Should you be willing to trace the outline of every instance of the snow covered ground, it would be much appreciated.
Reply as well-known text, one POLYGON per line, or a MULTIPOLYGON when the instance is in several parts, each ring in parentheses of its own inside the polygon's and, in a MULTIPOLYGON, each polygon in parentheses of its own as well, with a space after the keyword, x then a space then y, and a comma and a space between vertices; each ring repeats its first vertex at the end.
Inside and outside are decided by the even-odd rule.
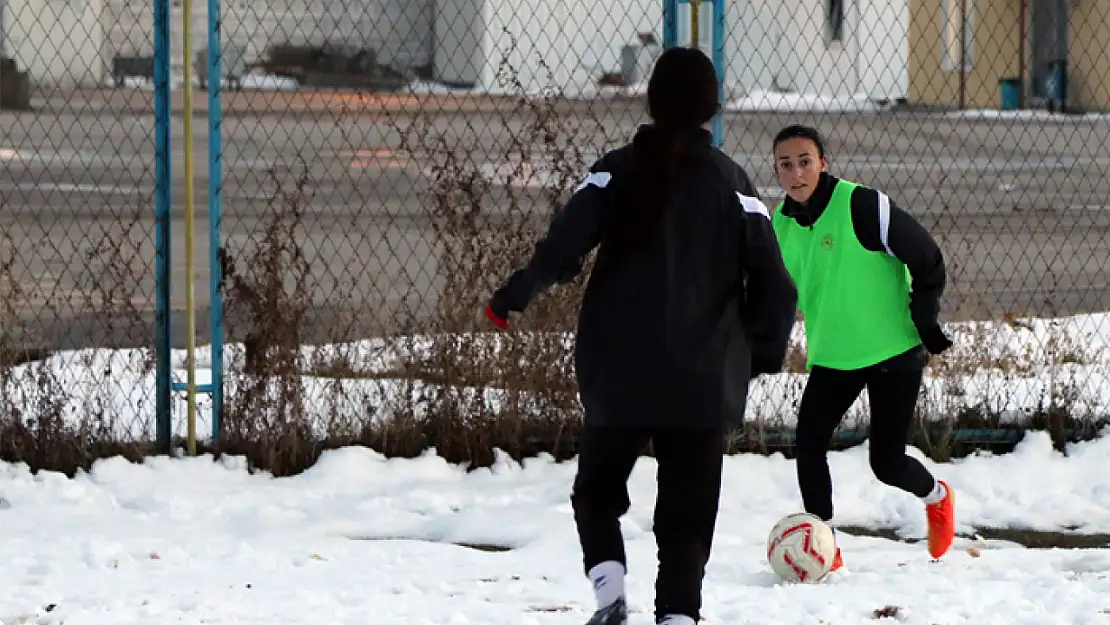
MULTIPOLYGON (((882 107, 864 95, 838 96, 790 92, 790 93, 758 90, 726 103, 725 110, 735 112, 839 112, 862 113, 879 111, 882 107)), ((564 86, 563 95, 575 98, 599 98, 619 96, 642 96, 646 94, 647 82, 621 87, 600 87, 594 84, 564 86)), ((496 86, 469 89, 451 87, 429 81, 414 81, 405 91, 417 94, 477 94, 506 95, 517 91, 496 86)), ((538 95, 542 91, 536 90, 528 95, 538 95)))
MULTIPOLYGON (((879 103, 862 94, 832 96, 822 94, 757 90, 725 103, 724 110, 729 112, 840 113, 871 113, 883 110, 890 105, 879 103)), ((1054 113, 1039 109, 1009 111, 998 109, 967 109, 943 113, 946 117, 972 119, 1020 120, 1053 123, 1083 121, 1094 121, 1110 119, 1110 113, 1098 112, 1079 114, 1054 113)), ((415 95, 490 95, 495 96, 518 95, 518 89, 496 85, 485 87, 456 87, 417 78, 399 93, 415 95)), ((572 98, 600 98, 645 96, 647 82, 622 87, 600 86, 593 84, 561 86, 562 95, 572 98)), ((242 89, 253 90, 287 91, 299 89, 294 79, 251 73, 242 78, 242 89)), ((126 87, 153 90, 153 82, 144 78, 129 77, 123 82, 126 87)), ((182 76, 175 75, 170 88, 179 90, 183 84, 182 76)), ((553 89, 535 89, 526 94, 534 96, 552 93, 553 89)), ((115 86, 109 76, 104 85, 115 86)), ((224 88, 231 88, 225 78, 222 82, 224 88)))
MULTIPOLYGON (((767 90, 755 90, 745 95, 726 102, 723 110, 731 112, 834 113, 875 113, 889 108, 890 104, 871 99, 866 94, 835 95, 767 90)), ((977 108, 943 113, 946 117, 974 119, 1019 120, 1042 122, 1061 122, 1110 120, 1110 113, 1096 112, 1077 114, 1055 113, 1040 109, 1026 109, 1013 111, 977 108)), ((623 87, 600 87, 595 84, 565 85, 562 90, 564 95, 575 98, 601 98, 619 96, 642 96, 646 94, 647 82, 623 87)), ((417 95, 438 94, 472 94, 505 95, 515 94, 516 90, 495 86, 480 88, 451 87, 432 81, 416 80, 403 91, 417 95)), ((528 95, 539 95, 543 91, 535 90, 528 95)))
MULTIPOLYGON (((520 90, 515 87, 496 85, 476 87, 458 87, 446 85, 438 82, 418 79, 409 84, 402 92, 417 95, 439 94, 476 95, 520 95, 520 90)), ((621 96, 642 96, 646 94, 647 83, 643 82, 626 86, 600 86, 595 83, 557 85, 559 91, 565 96, 571 98, 589 98, 621 96)), ((525 95, 536 96, 553 92, 553 89, 544 87, 526 90, 525 95)))
MULTIPOLYGON (((1020 422, 1036 412, 1056 407, 1079 419, 1107 419, 1110 415, 1110 312, 1061 318, 951 324, 945 326, 957 345, 928 370, 920 409, 930 419, 947 419, 965 409, 979 407, 1010 422, 1020 422)), ((154 435, 153 406, 156 383, 151 354, 147 349, 59 351, 44 362, 16 366, 11 381, 2 390, 5 398, 29 409, 29 418, 60 396, 67 414, 88 414, 93 407, 115 417, 122 436, 131 438, 154 435), (55 384, 44 393, 40 389, 44 372, 55 384)), ((421 384, 390 379, 388 374, 427 357, 431 337, 418 336, 403 342, 375 340, 301 349, 305 413, 323 428, 329 421, 366 422, 367 418, 387 419, 397 404, 422 405, 417 398, 407 402, 404 396, 419 397, 421 384), (344 380, 311 375, 338 362, 351 374, 344 380)), ((748 421, 790 425, 807 376, 786 373, 758 378, 751 386, 748 421)), ((233 372, 242 371, 243 348, 231 343, 225 350, 226 396, 232 398, 244 381, 233 372)), ((499 348, 505 340, 528 340, 492 333, 454 339, 471 344, 476 353, 499 348)), ((210 431, 210 403, 207 395, 198 395, 198 433, 205 438, 210 431)), ((198 385, 210 382, 211 349, 198 348, 198 385)), ((848 411, 846 426, 867 417, 868 403, 865 392, 848 411)), ((175 381, 182 382, 186 379, 184 350, 174 352, 175 381)), ((175 432, 184 432, 185 404, 182 392, 175 406, 175 432)), ((492 407, 502 400, 499 391, 471 389, 492 407)), ((803 326, 795 325, 795 344, 804 347, 803 326)), ((569 345, 573 336, 561 337, 569 345)))
MULTIPOLYGON (((292 78, 254 73, 248 73, 241 77, 240 86, 246 90, 287 91, 298 89, 298 82, 292 78)), ((143 77, 129 76, 123 79, 123 87, 138 89, 149 91, 154 90, 154 81, 143 77)), ((170 85, 171 90, 181 89, 184 85, 184 74, 176 73, 171 76, 170 85)), ((221 88, 231 90, 232 86, 228 78, 221 78, 221 88)), ((105 80, 104 86, 112 87, 116 86, 113 78, 109 75, 105 80)), ((200 88, 200 78, 194 73, 192 82, 195 88, 200 88)))
MULTIPOLYGON (((366 449, 350 448, 326 453, 315 467, 294 478, 248 475, 240 459, 151 459, 141 466, 109 459, 71 480, 55 474, 30 475, 22 466, 0 465, 0 562, 0 622, 81 625, 195 624, 564 625, 582 624, 592 609, 592 595, 582 573, 568 496, 575 465, 542 458, 467 472, 432 455, 410 460, 386 460, 366 449), (484 551, 451 543, 498 545, 508 551, 484 551)), ((919 540, 926 532, 922 507, 914 498, 879 484, 868 473, 866 445, 830 456, 836 491, 837 523, 897 529, 910 543, 840 534, 848 571, 818 585, 783 586, 774 579, 764 558, 766 534, 776 519, 799 508, 793 461, 745 454, 727 458, 718 531, 705 586, 705 623, 844 625, 873 622, 875 610, 898 611, 891 621, 915 625, 1094 625, 1110 622, 1110 550, 1031 550, 1009 543, 960 538, 948 556, 933 564, 919 540)), ((1110 438, 1072 446, 1066 457, 1053 452, 1047 435, 1036 433, 1005 457, 975 456, 949 464, 925 463, 956 488, 960 532, 970 536, 976 528, 1010 526, 1055 530, 1078 525, 1077 533, 1110 532, 1110 438)), ((643 458, 631 478, 632 509, 622 522, 629 550, 632 625, 650 625, 655 549, 650 523, 655 489, 653 459, 643 458)))
POLYGON ((1081 114, 1076 114, 1053 112, 1042 109, 1005 110, 995 109, 967 109, 962 111, 953 111, 946 114, 951 117, 977 119, 1019 120, 1045 122, 1066 122, 1104 120, 1110 120, 1110 113, 1098 112, 1092 112, 1081 114))
POLYGON ((727 111, 764 112, 852 112, 857 113, 878 111, 881 107, 865 95, 859 94, 848 96, 835 96, 792 92, 788 93, 771 91, 754 91, 725 105, 727 111))

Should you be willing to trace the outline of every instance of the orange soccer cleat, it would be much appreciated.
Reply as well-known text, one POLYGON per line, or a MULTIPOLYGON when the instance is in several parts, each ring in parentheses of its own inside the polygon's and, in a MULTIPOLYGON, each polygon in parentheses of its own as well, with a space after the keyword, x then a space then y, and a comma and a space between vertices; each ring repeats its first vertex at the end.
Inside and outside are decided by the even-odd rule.
POLYGON ((954 503, 954 492, 945 481, 939 481, 946 491, 946 496, 939 503, 926 505, 926 510, 928 525, 928 547, 930 555, 936 560, 945 554, 952 545, 955 532, 954 503))

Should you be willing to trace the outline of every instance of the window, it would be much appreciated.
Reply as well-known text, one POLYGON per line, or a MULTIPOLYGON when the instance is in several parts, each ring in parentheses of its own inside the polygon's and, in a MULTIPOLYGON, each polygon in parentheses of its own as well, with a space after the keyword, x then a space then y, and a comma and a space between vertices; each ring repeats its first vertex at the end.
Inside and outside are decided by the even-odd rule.
POLYGON ((943 71, 960 71, 961 57, 963 60, 962 71, 971 71, 973 63, 974 18, 973 0, 942 0, 942 58, 941 63, 943 71))
POLYGON ((827 42, 841 42, 843 37, 844 13, 843 0, 825 0, 825 33, 827 42))

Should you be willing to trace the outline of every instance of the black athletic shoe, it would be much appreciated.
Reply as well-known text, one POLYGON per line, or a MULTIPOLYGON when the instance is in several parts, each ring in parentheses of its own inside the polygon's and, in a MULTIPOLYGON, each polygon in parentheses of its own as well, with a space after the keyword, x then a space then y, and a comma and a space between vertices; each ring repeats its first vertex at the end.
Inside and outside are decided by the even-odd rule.
POLYGON ((616 601, 609 605, 596 611, 591 618, 587 621, 586 625, 627 625, 627 605, 624 598, 618 598, 616 601))

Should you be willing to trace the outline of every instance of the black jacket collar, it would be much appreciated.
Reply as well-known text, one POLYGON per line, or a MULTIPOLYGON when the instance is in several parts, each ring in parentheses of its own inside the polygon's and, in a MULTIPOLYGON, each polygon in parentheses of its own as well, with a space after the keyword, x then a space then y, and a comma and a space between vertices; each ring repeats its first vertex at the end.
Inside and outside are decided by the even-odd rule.
MULTIPOLYGON (((688 136, 692 145, 701 145, 708 146, 712 145, 712 133, 704 128, 699 127, 695 128, 681 129, 681 133, 688 136)), ((651 124, 641 124, 637 130, 636 135, 652 132, 656 127, 651 124)))
POLYGON ((826 172, 822 172, 817 186, 809 200, 806 204, 799 203, 787 196, 784 202, 782 211, 785 216, 793 218, 800 226, 809 227, 822 215, 830 200, 836 185, 840 180, 826 172))

